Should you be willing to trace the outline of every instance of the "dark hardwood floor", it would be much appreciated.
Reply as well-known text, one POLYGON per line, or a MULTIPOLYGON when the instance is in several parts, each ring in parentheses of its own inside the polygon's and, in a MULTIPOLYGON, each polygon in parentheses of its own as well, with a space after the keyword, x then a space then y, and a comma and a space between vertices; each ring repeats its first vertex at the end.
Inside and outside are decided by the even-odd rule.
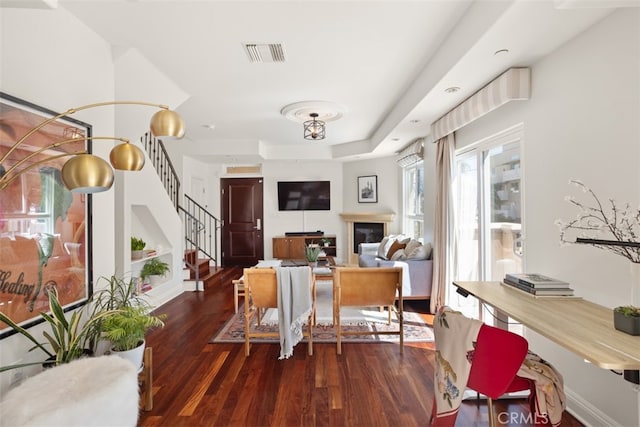
MULTIPOLYGON (((230 281, 241 276, 241 268, 224 269, 208 286, 204 292, 187 292, 157 310, 168 315, 165 328, 149 333, 146 344, 153 347, 154 395, 153 411, 141 413, 139 426, 424 426, 429 424, 433 395, 433 344, 405 344, 405 355, 400 355, 397 344, 343 344, 343 355, 337 356, 335 344, 314 344, 314 356, 307 356, 306 351, 298 346, 292 358, 280 361, 278 344, 253 344, 250 356, 245 358, 243 344, 208 344, 210 339, 233 313, 233 287, 230 281)), ((489 426, 485 403, 464 402, 458 417, 457 426, 489 426)), ((511 426, 527 426, 528 405, 525 400, 499 400, 495 411, 507 414, 500 421, 512 418, 511 426)), ((426 303, 409 302, 406 308, 426 312, 426 303)), ((565 412, 562 426, 582 426, 565 412)))

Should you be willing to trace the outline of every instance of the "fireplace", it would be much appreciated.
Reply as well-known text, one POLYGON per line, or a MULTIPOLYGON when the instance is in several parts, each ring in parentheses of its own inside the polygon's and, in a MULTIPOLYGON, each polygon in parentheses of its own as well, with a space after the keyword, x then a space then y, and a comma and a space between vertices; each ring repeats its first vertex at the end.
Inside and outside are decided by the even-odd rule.
POLYGON ((341 213, 340 215, 347 224, 347 235, 348 243, 346 247, 348 248, 347 254, 347 263, 351 265, 358 265, 358 244, 362 242, 380 242, 385 235, 389 234, 388 226, 393 220, 395 213, 390 213, 341 213))
POLYGON ((353 249, 353 253, 358 253, 358 245, 361 243, 369 243, 380 242, 385 235, 384 228, 385 228, 384 223, 378 222, 353 222, 353 240, 354 244, 353 249))

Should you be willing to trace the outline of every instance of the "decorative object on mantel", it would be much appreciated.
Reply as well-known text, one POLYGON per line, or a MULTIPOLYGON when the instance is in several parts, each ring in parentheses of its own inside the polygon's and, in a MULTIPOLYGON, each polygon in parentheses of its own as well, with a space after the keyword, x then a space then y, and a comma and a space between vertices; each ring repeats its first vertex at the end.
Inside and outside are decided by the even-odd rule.
POLYGON ((110 101, 85 105, 69 109, 62 113, 56 114, 42 121, 14 142, 0 159, 0 190, 4 189, 15 179, 32 168, 62 157, 71 157, 61 169, 62 180, 67 188, 73 192, 88 193, 102 192, 111 188, 114 178, 113 168, 121 170, 138 171, 143 168, 145 156, 141 149, 130 143, 128 139, 116 137, 95 137, 89 134, 75 133, 53 136, 45 146, 35 151, 21 150, 20 155, 11 157, 15 150, 23 148, 23 144, 31 137, 40 133, 39 131, 50 124, 79 111, 97 107, 126 104, 156 107, 161 109, 153 115, 150 124, 151 133, 157 137, 167 136, 181 138, 184 134, 184 124, 181 117, 175 112, 163 105, 137 101, 110 101), (123 141, 111 150, 110 157, 111 165, 101 158, 86 151, 63 151, 61 146, 84 141, 102 140, 103 139, 123 141), (49 150, 59 151, 57 155, 47 155, 49 150))
POLYGON ((632 281, 631 286, 631 303, 635 306, 640 305, 640 208, 633 208, 630 203, 618 204, 612 199, 608 199, 608 204, 603 204, 595 193, 581 181, 571 179, 570 183, 582 189, 583 192, 589 194, 592 200, 592 205, 581 202, 572 197, 567 197, 566 200, 579 208, 580 212, 576 218, 566 223, 560 220, 555 221, 560 230, 560 238, 562 243, 573 244, 588 244, 600 249, 605 250, 624 257, 630 261, 632 281), (573 242, 568 234, 580 233, 573 242), (598 238, 602 236, 607 239, 598 238))

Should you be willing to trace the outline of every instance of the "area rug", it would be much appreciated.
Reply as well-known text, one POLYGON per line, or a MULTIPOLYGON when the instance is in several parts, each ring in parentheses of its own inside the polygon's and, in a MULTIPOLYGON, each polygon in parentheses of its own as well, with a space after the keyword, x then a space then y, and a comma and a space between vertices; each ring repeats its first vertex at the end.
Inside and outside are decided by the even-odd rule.
MULTIPOLYGON (((341 312, 341 322, 343 331, 355 332, 360 331, 392 331, 398 329, 398 321, 392 314, 392 324, 388 326, 388 315, 386 311, 382 312, 376 307, 368 308, 343 308, 341 312)), ((320 343, 336 343, 336 329, 333 324, 333 313, 332 282, 318 281, 316 292, 316 325, 313 329, 313 341, 320 343)), ((432 327, 425 323, 418 313, 404 311, 404 341, 408 343, 413 342, 433 342, 434 338, 432 327)), ((240 305, 238 311, 209 342, 213 343, 244 343, 244 306, 240 305)), ((251 327, 251 331, 270 332, 277 332, 277 310, 270 309, 265 312, 260 327, 254 317, 251 327)), ((399 342, 399 335, 343 335, 342 342, 399 342)), ((252 338, 252 342, 275 343, 279 342, 277 338, 252 338)))

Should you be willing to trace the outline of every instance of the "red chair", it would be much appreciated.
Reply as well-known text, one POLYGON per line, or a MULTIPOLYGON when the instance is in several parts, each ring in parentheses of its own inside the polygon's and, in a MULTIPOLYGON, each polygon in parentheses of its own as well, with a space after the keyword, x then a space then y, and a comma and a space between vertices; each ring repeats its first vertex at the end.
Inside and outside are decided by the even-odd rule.
POLYGON ((496 425, 495 414, 493 408, 493 399, 497 399, 506 393, 530 390, 530 398, 531 417, 535 419, 535 406, 534 402, 535 388, 534 382, 516 375, 528 352, 528 344, 525 338, 503 329, 496 328, 485 324, 481 326, 478 337, 468 381, 467 387, 487 396, 489 421, 491 427, 496 425))
MULTIPOLYGON (((493 407, 493 399, 497 399, 506 393, 530 390, 529 398, 531 411, 531 419, 535 419, 535 386, 534 381, 516 376, 528 352, 528 344, 525 338, 503 329, 481 324, 472 353, 466 357, 472 360, 466 387, 487 396, 489 422, 492 427, 496 425, 496 418, 493 407)), ((437 410, 435 399, 432 416, 433 424, 438 427, 454 427, 457 416, 457 411, 441 417, 436 417, 437 410)), ((451 334, 441 336, 441 340, 458 339, 457 334, 452 330, 451 334)), ((460 314, 456 313, 470 322, 478 322, 460 314)), ((447 327, 440 330, 446 331, 447 327)))

